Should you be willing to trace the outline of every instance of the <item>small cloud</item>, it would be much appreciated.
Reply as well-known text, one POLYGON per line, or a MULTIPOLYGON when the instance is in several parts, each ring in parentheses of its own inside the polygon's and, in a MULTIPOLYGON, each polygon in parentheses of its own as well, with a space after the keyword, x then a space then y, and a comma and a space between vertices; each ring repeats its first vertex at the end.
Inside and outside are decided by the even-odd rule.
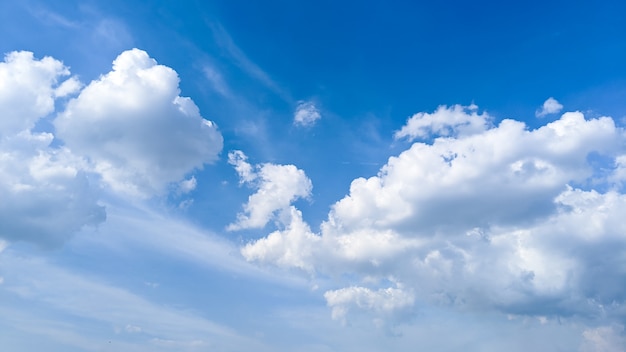
POLYGON ((125 330, 126 332, 131 333, 138 333, 142 331, 141 327, 132 325, 128 324, 130 325, 126 325, 125 330))
POLYGON ((149 282, 145 281, 147 282, 144 282, 145 285, 150 287, 154 289, 155 288, 159 287, 159 283, 149 282))
POLYGON ((230 90, 221 73, 213 66, 206 64, 202 70, 204 74, 206 79, 210 82, 214 90, 221 95, 225 97, 230 97, 231 95, 230 90))
POLYGON ((179 183, 179 191, 184 194, 188 193, 192 191, 196 188, 197 185, 197 181, 193 175, 190 179, 188 179, 184 180, 179 183))
POLYGON ((321 118, 321 115, 316 107, 313 102, 299 102, 294 115, 294 124, 300 126, 309 127, 307 126, 312 126, 315 122, 321 118))
POLYGON ((194 200, 192 199, 187 199, 182 201, 181 201, 178 206, 179 209, 183 210, 187 210, 194 202, 194 200))
POLYGON ((247 162, 247 156, 240 150, 229 152, 229 162, 235 169, 239 175, 241 184, 249 184, 258 190, 248 198, 248 202, 244 206, 244 212, 237 215, 238 221, 226 227, 230 231, 254 228, 262 228, 273 218, 281 212, 289 209, 292 202, 298 199, 311 197, 312 181, 306 176, 305 172, 293 165, 283 165, 268 163, 253 166, 247 162))
POLYGON ((554 114, 558 113, 562 110, 563 106, 563 105, 558 102, 557 100, 552 97, 549 97, 543 104, 541 108, 537 110, 535 114, 537 118, 538 117, 543 117, 550 114, 554 114))

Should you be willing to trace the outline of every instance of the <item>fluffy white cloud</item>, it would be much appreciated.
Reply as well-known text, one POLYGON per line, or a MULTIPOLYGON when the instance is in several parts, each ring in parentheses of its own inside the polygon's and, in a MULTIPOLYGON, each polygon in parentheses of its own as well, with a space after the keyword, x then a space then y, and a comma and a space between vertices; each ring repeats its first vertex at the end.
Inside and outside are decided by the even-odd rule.
POLYGON ((321 119, 321 114, 313 102, 306 101, 308 102, 299 102, 296 108, 294 116, 294 124, 298 126, 311 126, 315 124, 317 120, 321 119))
POLYGON ((40 60, 35 59, 32 52, 22 51, 20 52, 12 52, 6 55, 4 62, 0 62, 0 137, 10 136, 33 127, 38 120, 53 112, 55 97, 69 94, 76 91, 80 86, 76 78, 71 78, 60 84, 59 83, 64 77, 70 74, 69 69, 61 62, 50 57, 46 57, 40 60))
POLYGON ((392 316, 398 316, 402 317, 410 316, 410 312, 414 303, 414 295, 410 292, 397 288, 392 287, 383 289, 373 290, 363 287, 353 286, 337 290, 327 291, 324 295, 327 302, 328 306, 332 308, 332 317, 346 322, 346 315, 353 309, 373 311, 379 318, 374 322, 378 324, 384 324, 382 318, 388 319, 392 316))
POLYGON ((30 131, 36 122, 54 111, 55 98, 69 95, 81 86, 78 80, 72 77, 59 84, 62 78, 69 75, 69 69, 59 61, 49 57, 37 60, 31 52, 14 52, 7 55, 4 62, 0 64, 0 200, 0 237, 12 240, 24 240, 46 245, 58 245, 83 226, 100 224, 105 218, 104 207, 97 204, 97 192, 90 184, 81 160, 73 155, 65 148, 54 148, 50 146, 54 138, 51 133, 30 131))
POLYGON ((554 114, 558 113, 563 109, 563 105, 558 102, 557 100, 552 97, 550 97, 545 101, 540 109, 535 112, 537 113, 535 113, 537 117, 542 117, 550 114, 554 114))
POLYGON ((11 241, 24 240, 44 245, 58 245, 84 226, 101 224, 106 218, 105 208, 98 204, 99 185, 103 182, 115 191, 137 195, 148 196, 167 190, 171 183, 178 192, 189 192, 196 187, 196 179, 192 176, 184 180, 185 175, 215 159, 222 147, 222 137, 213 124, 200 116, 198 109, 191 99, 179 96, 178 76, 172 69, 159 65, 143 51, 135 49, 123 53, 113 62, 113 71, 90 83, 77 97, 70 99, 64 111, 55 114, 55 104, 59 98, 69 98, 83 86, 60 61, 49 57, 38 60, 29 52, 12 52, 0 64, 0 200, 0 237, 11 241), (56 130, 44 131, 34 128, 39 120, 44 118, 52 120, 56 130))
POLYGON ((119 55, 113 63, 113 70, 85 87, 77 98, 72 99, 54 122, 58 135, 72 152, 86 157, 92 167, 113 190, 134 195, 147 196, 163 192, 169 184, 180 180, 189 172, 215 160, 222 147, 223 140, 214 123, 202 118, 197 107, 191 99, 179 96, 179 79, 175 71, 168 67, 160 65, 145 52, 137 49, 132 49, 119 55))
POLYGON ((269 163, 253 166, 248 163, 245 155, 240 151, 229 152, 229 162, 233 165, 240 176, 241 182, 249 183, 257 189, 256 193, 250 196, 244 207, 244 212, 239 214, 236 222, 228 226, 228 230, 237 230, 251 228, 262 228, 280 211, 288 209, 291 203, 297 199, 309 197, 312 189, 312 183, 303 171, 292 165, 278 165, 269 163))
POLYGON ((349 277, 348 288, 339 288, 343 301, 332 294, 326 296, 329 306, 336 307, 339 317, 344 307, 369 309, 382 316, 374 305, 365 304, 362 297, 378 297, 375 293, 390 280, 421 299, 454 306, 489 307, 511 314, 551 316, 576 314, 589 317, 612 306, 617 313, 626 302, 626 287, 620 284, 625 276, 623 255, 626 244, 626 226, 622 221, 626 195, 614 190, 602 193, 588 187, 610 184, 619 175, 626 135, 609 117, 587 119, 579 112, 564 113, 560 119, 531 131, 521 122, 507 119, 488 129, 490 116, 476 113, 477 107, 455 107, 439 108, 434 114, 416 113, 417 120, 409 120, 397 137, 424 138, 433 142, 414 144, 400 155, 390 158, 377 176, 353 180, 348 195, 333 206, 319 233, 312 233, 299 214, 292 217, 297 225, 246 245, 241 252, 249 260, 295 267, 337 278, 349 277), (599 155, 615 163, 600 166, 614 170, 601 174, 590 161, 589 155, 599 155))
POLYGON ((266 237, 246 245, 241 251, 245 258, 251 261, 270 262, 283 267, 296 267, 312 273, 314 269, 312 265, 313 251, 319 247, 316 245, 320 238, 312 233, 308 225, 303 221, 301 212, 292 206, 281 214, 282 220, 286 227, 284 230, 279 230, 272 233, 266 237))
POLYGON ((490 118, 486 113, 478 114, 476 105, 470 105, 468 108, 460 105, 455 105, 449 108, 446 106, 439 106, 437 110, 432 114, 423 112, 417 113, 408 119, 406 125, 394 134, 394 138, 399 139, 406 138, 410 141, 420 138, 425 138, 433 134, 444 136, 466 135, 483 132, 488 126, 490 118))

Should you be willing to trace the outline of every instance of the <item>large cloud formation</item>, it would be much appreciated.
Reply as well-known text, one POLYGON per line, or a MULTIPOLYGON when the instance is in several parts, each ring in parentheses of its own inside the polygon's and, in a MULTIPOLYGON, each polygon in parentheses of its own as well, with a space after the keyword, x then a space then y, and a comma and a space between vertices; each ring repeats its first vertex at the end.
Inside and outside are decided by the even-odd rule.
POLYGON ((222 147, 222 137, 212 123, 202 118, 191 99, 178 96, 178 76, 172 69, 159 65, 143 51, 134 49, 122 53, 114 62, 113 71, 92 82, 81 91, 81 83, 62 62, 50 57, 39 60, 31 52, 11 52, 0 65, 0 238, 29 241, 44 245, 58 245, 85 225, 97 225, 106 219, 105 209, 97 200, 103 184, 109 186, 113 191, 127 195, 151 196, 166 191, 169 184, 179 181, 188 173, 215 159, 222 147), (55 112, 57 106, 63 106, 66 101, 65 111, 55 112), (48 127, 51 120, 56 130, 48 127))
POLYGON ((54 112, 56 99, 76 91, 80 87, 75 77, 66 78, 71 73, 61 62, 49 57, 37 60, 31 52, 14 52, 7 55, 0 65, 0 236, 7 239, 32 241, 45 245, 56 245, 85 225, 95 225, 105 220, 104 208, 97 204, 97 195, 83 171, 83 162, 66 148, 51 148, 54 137, 52 133, 32 131, 37 122, 54 112))
POLYGON ((190 171, 216 159, 224 140, 213 123, 202 118, 197 107, 190 98, 179 96, 179 78, 175 71, 168 67, 159 65, 143 51, 134 49, 121 53, 113 63, 113 70, 85 87, 78 97, 69 102, 67 109, 54 121, 58 135, 70 149, 78 151, 87 158, 95 171, 99 173, 107 184, 115 190, 140 195, 150 195, 163 192, 170 183, 180 180, 190 171))
POLYGON ((624 320, 626 316, 626 256, 626 234, 623 160, 626 153, 626 133, 609 117, 586 119, 581 112, 567 112, 557 120, 530 131, 523 122, 507 119, 492 127, 493 118, 486 113, 477 114, 477 106, 439 107, 434 113, 417 113, 396 134, 396 138, 421 139, 399 155, 391 157, 375 177, 354 179, 347 195, 333 206, 319 233, 313 233, 297 209, 293 209, 290 225, 243 247, 241 252, 248 260, 302 269, 319 276, 337 278, 339 287, 324 294, 336 318, 345 319, 352 310, 370 310, 376 319, 401 320, 417 301, 465 307, 496 309, 508 314, 544 316, 608 316, 624 320))

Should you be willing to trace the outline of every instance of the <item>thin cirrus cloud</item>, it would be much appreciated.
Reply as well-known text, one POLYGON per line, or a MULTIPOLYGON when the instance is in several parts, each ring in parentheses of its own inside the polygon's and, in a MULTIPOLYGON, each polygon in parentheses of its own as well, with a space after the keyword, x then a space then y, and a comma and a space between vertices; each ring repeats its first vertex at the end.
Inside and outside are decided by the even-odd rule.
MULTIPOLYGON (((81 89, 82 85, 59 60, 49 57, 37 60, 31 52, 11 52, 0 65, 0 115, 0 146, 2 167, 0 171, 0 191, 3 201, 0 205, 0 237, 11 240, 24 240, 46 245, 58 245, 84 226, 101 224, 106 218, 105 207, 99 203, 100 186, 104 185, 119 195, 146 197, 162 194, 170 184, 182 180, 185 175, 215 160, 222 147, 222 137, 214 124, 202 117, 191 99, 179 96, 178 77, 174 70, 158 64, 143 51, 134 49, 122 53, 114 62, 113 70, 81 89), (51 118, 56 130, 40 132, 32 130, 44 118, 51 118), (55 101, 68 99, 65 109, 54 116, 55 101)), ((190 192, 195 186, 195 177, 181 184, 181 190, 190 192)))
MULTIPOLYGON (((241 335, 229 328, 211 321, 201 316, 185 310, 159 305, 123 288, 117 287, 88 277, 82 276, 40 259, 24 258, 10 253, 2 256, 0 260, 4 268, 8 268, 10 287, 19 299, 40 306, 44 303, 45 308, 38 311, 38 319, 28 316, 34 313, 29 309, 17 311, 1 306, 0 310, 14 326, 20 326, 22 330, 43 333, 37 321, 56 310, 69 314, 75 318, 65 322, 64 328, 73 332, 82 332, 91 334, 91 340, 71 338, 69 340, 86 350, 100 350, 106 340, 114 342, 113 346, 124 346, 136 351, 149 345, 152 350, 185 350, 190 347, 205 347, 210 346, 220 349, 231 349, 244 345, 252 349, 261 348, 261 344, 253 339, 241 335), (95 334, 90 329, 81 327, 79 323, 100 326, 99 332, 95 334)), ((54 333, 49 338, 63 340, 64 336, 54 333)), ((52 325, 47 323, 45 327, 48 331, 52 325)))
POLYGON ((434 136, 432 143, 416 142, 397 156, 390 158, 375 177, 354 179, 347 195, 333 206, 319 233, 312 232, 297 209, 293 211, 290 226, 243 246, 242 253, 249 261, 303 269, 315 275, 352 278, 336 282, 337 287, 324 295, 336 318, 343 321, 359 311, 369 311, 375 322, 398 322, 417 298, 434 303, 465 307, 489 307, 508 314, 594 317, 612 306, 610 315, 619 320, 626 292, 619 282, 623 274, 621 249, 626 245, 626 228, 619 215, 626 205, 626 196, 618 191, 623 174, 618 167, 609 165, 610 172, 599 175, 589 161, 588 155, 596 153, 617 163, 623 158, 619 146, 626 142, 625 132, 608 117, 586 119, 581 112, 567 112, 559 119, 532 131, 516 120, 504 120, 496 126, 487 127, 492 119, 487 113, 476 114, 477 107, 441 107, 434 113, 415 114, 401 130, 399 137, 434 136), (611 190, 602 192, 589 187, 605 184, 611 190))

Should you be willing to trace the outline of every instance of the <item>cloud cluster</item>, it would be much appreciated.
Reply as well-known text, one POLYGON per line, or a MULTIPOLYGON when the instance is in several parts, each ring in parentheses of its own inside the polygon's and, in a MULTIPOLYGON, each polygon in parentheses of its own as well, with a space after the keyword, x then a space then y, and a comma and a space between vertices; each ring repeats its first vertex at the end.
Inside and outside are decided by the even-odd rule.
POLYGON ((301 198, 309 198, 313 185, 304 172, 293 165, 278 165, 269 163, 253 166, 247 162, 247 158, 243 152, 239 151, 229 152, 229 163, 234 166, 240 177, 240 182, 250 184, 258 190, 250 197, 244 207, 244 212, 238 214, 236 222, 228 226, 228 230, 237 230, 253 228, 262 228, 272 219, 276 216, 282 217, 290 215, 286 212, 292 202, 301 198))
POLYGON ((248 260, 303 269, 313 273, 337 278, 345 287, 328 291, 325 296, 336 317, 342 319, 352 310, 360 308, 372 311, 377 319, 393 317, 392 310, 405 311, 413 304, 413 299, 465 307, 486 307, 510 314, 553 316, 581 315, 590 317, 608 309, 623 318, 626 288, 620 284, 625 276, 623 255, 626 244, 626 226, 622 221, 626 195, 620 192, 624 172, 619 166, 623 157, 626 134, 608 117, 587 120, 581 112, 567 112, 559 119, 531 131, 521 122, 507 119, 490 128, 491 117, 473 107, 440 107, 435 113, 418 113, 396 134, 397 138, 421 138, 431 141, 413 143, 407 150, 389 159, 375 177, 354 179, 347 195, 333 206, 319 233, 312 233, 297 209, 291 212, 291 225, 245 246, 241 251, 248 260), (592 155, 607 161, 602 165, 593 164, 592 155), (599 186, 608 191, 600 192, 593 186, 599 186))
MULTIPOLYGON (((222 147, 222 138, 214 125, 200 116, 197 107, 190 99, 179 96, 178 77, 172 69, 159 65, 143 51, 134 49, 122 53, 114 62, 112 71, 81 90, 82 85, 63 63, 50 57, 37 60, 31 52, 15 52, 8 54, 0 65, 0 200, 0 237, 11 240, 24 240, 46 245, 58 245, 85 225, 96 225, 106 220, 105 208, 97 202, 102 185, 107 186, 118 194, 150 196, 164 192, 169 184, 179 181, 188 173, 215 159, 222 147), (41 120, 53 121, 54 129, 37 127, 41 120), (56 106, 64 106, 62 111, 56 111, 56 106)), ((195 186, 195 178, 180 186, 187 192, 195 186)))

